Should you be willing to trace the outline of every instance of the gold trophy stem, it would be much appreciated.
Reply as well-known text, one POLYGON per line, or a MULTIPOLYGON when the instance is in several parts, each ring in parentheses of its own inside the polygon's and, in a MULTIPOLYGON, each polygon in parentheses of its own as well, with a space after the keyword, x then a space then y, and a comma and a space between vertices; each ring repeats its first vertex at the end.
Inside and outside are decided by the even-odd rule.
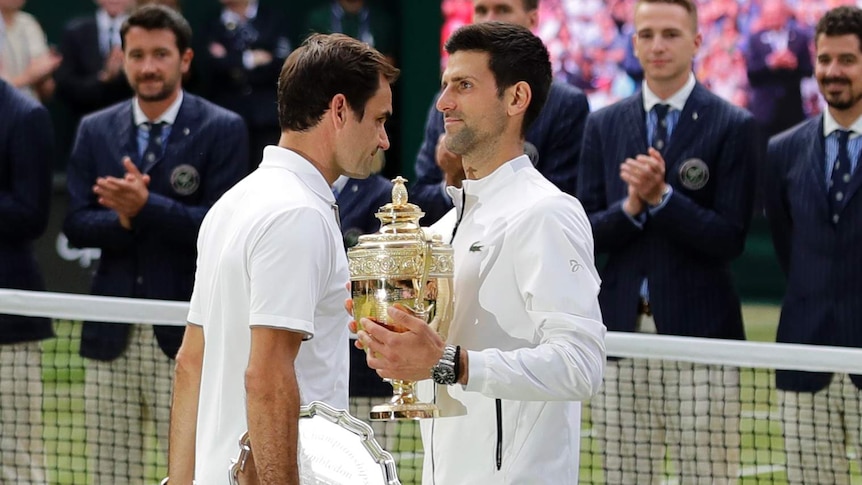
POLYGON ((370 419, 376 421, 381 421, 411 419, 422 419, 438 417, 439 411, 436 405, 432 403, 424 403, 419 401, 415 394, 415 382, 399 380, 390 380, 393 387, 394 394, 388 403, 376 405, 372 409, 370 413, 370 419))

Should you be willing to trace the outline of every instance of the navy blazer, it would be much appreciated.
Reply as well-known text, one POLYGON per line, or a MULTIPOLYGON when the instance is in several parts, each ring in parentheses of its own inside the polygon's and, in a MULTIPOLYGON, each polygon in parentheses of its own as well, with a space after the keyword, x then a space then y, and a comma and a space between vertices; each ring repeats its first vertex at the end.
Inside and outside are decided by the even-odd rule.
MULTIPOLYGON (((787 280, 777 335, 778 342, 854 347, 862 348, 862 225, 862 197, 859 190, 862 183, 862 170, 858 166, 853 174, 838 224, 833 224, 829 210, 825 169, 825 141, 823 135, 823 118, 822 114, 772 138, 769 144, 765 199, 767 215, 778 260, 787 280)), ((780 389, 808 392, 815 392, 827 387, 833 374, 783 371, 776 373, 776 385, 780 389)), ((850 376, 856 386, 862 388, 862 376, 850 376)))
MULTIPOLYGON (((101 249, 101 258, 92 283, 92 294, 99 295, 188 301, 192 293, 196 256, 196 241, 200 225, 207 211, 218 198, 246 173, 248 152, 246 127, 239 116, 187 92, 169 136, 163 156, 144 171, 151 176, 149 197, 141 212, 134 218, 132 231, 122 228, 115 212, 99 205, 92 189, 97 178, 104 176, 122 177, 126 173, 120 161, 127 155, 141 168, 132 111, 132 102, 128 100, 86 117, 81 122, 70 160, 67 177, 70 202, 63 229, 71 244, 78 247, 96 247, 101 249)), ((128 325, 101 323, 84 323, 80 355, 101 360, 111 360, 121 355, 127 344, 128 325)), ((174 357, 182 339, 183 327, 155 326, 155 332, 162 350, 170 357, 174 357)))
POLYGON ((98 79, 98 74, 104 67, 106 57, 102 54, 99 38, 98 27, 95 14, 71 20, 64 29, 59 49, 63 59, 55 74, 58 95, 70 108, 77 117, 108 106, 127 98, 133 94, 123 72, 109 82, 103 82, 98 79))
MULTIPOLYGON (((50 204, 54 140, 53 128, 48 112, 42 105, 0 79, 0 288, 8 288, 30 290, 44 290, 43 279, 33 252, 32 244, 47 228, 50 204)), ((54 336, 50 319, 8 315, 0 315, 0 344, 4 344, 44 339, 54 336)))
POLYGON ((642 228, 638 228, 621 209, 627 194, 627 185, 620 177, 619 168, 624 159, 647 153, 646 121, 641 92, 592 114, 587 120, 580 164, 578 195, 592 223, 596 252, 608 256, 600 272, 602 284, 599 298, 605 324, 610 331, 635 331, 641 282, 648 278, 650 302, 659 334, 744 339, 739 298, 732 283, 730 262, 742 253, 751 217, 755 183, 755 170, 766 148, 749 113, 722 100, 698 83, 688 99, 666 149, 666 181, 674 190, 664 207, 648 216, 642 228), (708 168, 708 178, 703 186, 682 183, 681 171, 686 162, 704 165, 708 168))
MULTIPOLYGON (((228 29, 217 14, 208 24, 201 37, 204 44, 198 50, 206 76, 208 98, 221 106, 241 115, 250 127, 278 127, 277 94, 277 83, 282 66, 291 49, 285 20, 280 12, 265 5, 259 5, 257 15, 250 22, 251 39, 238 35, 239 29, 228 29), (249 69, 243 63, 244 53, 253 49, 267 50, 273 57, 271 63, 249 69), (222 44, 227 54, 222 57, 213 57, 209 47, 214 43, 222 44)), ((255 167, 260 160, 254 160, 255 167)))
POLYGON ((789 128, 805 119, 800 86, 800 81, 814 73, 809 47, 810 37, 803 29, 790 25, 788 36, 788 49, 796 55, 798 63, 796 69, 773 69, 766 65, 766 58, 772 51, 772 47, 764 38, 767 32, 758 32, 749 38, 746 54, 747 74, 750 86, 751 96, 749 108, 756 119, 764 126, 774 130, 771 135, 789 128))
POLYGON ((346 249, 356 244, 360 235, 375 233, 380 229, 380 220, 374 216, 382 206, 391 202, 392 183, 382 175, 374 174, 365 179, 350 179, 338 195, 336 199, 339 209, 341 228, 346 249))
MULTIPOLYGON (((540 113, 527 132, 526 140, 534 145, 538 152, 536 167, 545 177, 564 192, 574 195, 577 185, 577 163, 579 158, 584 125, 589 109, 587 98, 581 90, 568 84, 556 81, 551 86, 547 100, 540 113)), ((452 208, 452 203, 441 187, 445 177, 437 164, 435 155, 438 139, 444 132, 443 116, 436 108, 437 94, 428 114, 423 142, 420 148, 415 165, 416 181, 410 189, 410 199, 427 213, 421 222, 426 226, 431 225, 452 208)))

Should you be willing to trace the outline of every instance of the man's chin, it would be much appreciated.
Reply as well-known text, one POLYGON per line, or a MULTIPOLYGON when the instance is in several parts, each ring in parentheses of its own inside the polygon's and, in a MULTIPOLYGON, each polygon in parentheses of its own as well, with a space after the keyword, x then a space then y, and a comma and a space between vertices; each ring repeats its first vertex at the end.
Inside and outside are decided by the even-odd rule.
POLYGON ((170 92, 161 91, 156 93, 151 94, 145 93, 140 92, 136 93, 138 98, 143 101, 148 102, 158 102, 163 101, 169 98, 171 94, 170 92))

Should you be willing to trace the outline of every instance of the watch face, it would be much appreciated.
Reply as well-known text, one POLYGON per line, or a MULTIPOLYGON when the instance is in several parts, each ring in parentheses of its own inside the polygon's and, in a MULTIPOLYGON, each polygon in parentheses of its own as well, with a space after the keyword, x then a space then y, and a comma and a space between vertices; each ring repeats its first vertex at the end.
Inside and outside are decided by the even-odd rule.
POLYGON ((432 378, 435 383, 443 385, 450 385, 455 383, 456 377, 454 372, 454 368, 445 365, 441 365, 437 364, 432 370, 432 378))

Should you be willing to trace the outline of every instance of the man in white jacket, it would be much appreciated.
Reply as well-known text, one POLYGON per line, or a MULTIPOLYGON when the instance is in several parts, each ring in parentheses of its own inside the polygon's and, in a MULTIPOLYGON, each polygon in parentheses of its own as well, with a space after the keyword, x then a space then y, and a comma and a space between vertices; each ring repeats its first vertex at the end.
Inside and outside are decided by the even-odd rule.
POLYGON ((421 423, 425 456, 422 484, 575 484, 578 480, 580 402, 590 398, 600 387, 605 360, 604 328, 597 298, 600 282, 594 263, 592 231, 581 204, 546 180, 523 153, 524 134, 543 106, 551 83, 551 68, 543 42, 521 26, 491 22, 462 27, 445 44, 449 57, 437 106, 444 116, 447 149, 461 156, 467 178, 461 188, 447 188, 455 207, 431 229, 451 237, 455 256, 455 312, 446 343, 421 320, 394 307, 387 316, 407 331, 399 334, 364 318, 358 345, 371 349, 366 362, 383 377, 419 381, 433 378, 437 403, 443 415, 462 414, 421 423))

